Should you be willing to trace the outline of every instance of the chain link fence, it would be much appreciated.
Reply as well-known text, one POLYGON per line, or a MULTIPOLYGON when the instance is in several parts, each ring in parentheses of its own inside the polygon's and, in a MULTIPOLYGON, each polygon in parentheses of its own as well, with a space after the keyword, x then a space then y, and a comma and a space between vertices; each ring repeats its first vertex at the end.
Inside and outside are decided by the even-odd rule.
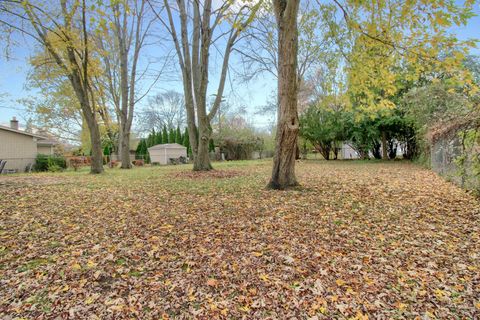
POLYGON ((453 182, 464 188, 471 190, 480 191, 480 146, 478 140, 474 140, 473 145, 467 146, 464 139, 461 134, 456 134, 448 136, 441 137, 432 143, 431 148, 431 166, 432 170, 440 174, 448 180, 453 182))

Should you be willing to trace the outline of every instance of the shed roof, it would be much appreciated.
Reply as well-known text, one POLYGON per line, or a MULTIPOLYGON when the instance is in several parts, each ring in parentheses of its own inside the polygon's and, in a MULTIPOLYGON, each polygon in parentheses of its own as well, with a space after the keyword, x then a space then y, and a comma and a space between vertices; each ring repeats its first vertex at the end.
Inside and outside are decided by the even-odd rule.
POLYGON ((182 145, 175 143, 171 143, 167 144, 161 144, 155 145, 147 149, 150 150, 154 150, 171 149, 186 149, 186 147, 182 145))

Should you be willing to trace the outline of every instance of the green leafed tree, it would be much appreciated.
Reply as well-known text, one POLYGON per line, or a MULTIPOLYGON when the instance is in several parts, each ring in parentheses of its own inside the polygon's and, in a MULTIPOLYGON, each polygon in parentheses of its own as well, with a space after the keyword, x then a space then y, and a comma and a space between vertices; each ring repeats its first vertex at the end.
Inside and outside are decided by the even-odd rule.
MULTIPOLYGON (((341 1, 333 0, 333 4, 338 8, 337 14, 331 16, 330 32, 334 36, 338 33, 338 24, 335 20, 340 14, 348 31, 346 39, 337 39, 337 45, 346 58, 349 89, 355 97, 354 106, 367 112, 374 113, 383 109, 394 109, 394 104, 391 98, 397 94, 395 68, 400 60, 411 67, 410 79, 417 79, 426 68, 453 70, 460 64, 472 41, 461 42, 445 31, 452 26, 463 26, 474 14, 472 10, 474 1, 467 1, 463 3, 439 1, 415 1, 399 2, 395 0, 367 1, 341 1), (442 58, 445 52, 450 53, 442 58)), ((299 0, 272 0, 278 34, 277 63, 279 67, 278 86, 278 117, 276 146, 270 188, 283 189, 297 185, 295 174, 295 154, 299 129, 297 101, 298 95, 298 84, 296 76, 298 41, 298 27, 297 23, 299 0)), ((466 72, 458 72, 456 81, 465 84, 468 89, 473 89, 471 76, 466 72)))
POLYGON ((103 150, 103 155, 108 156, 111 154, 111 150, 110 146, 105 146, 103 150))
POLYGON ((327 160, 331 159, 332 154, 334 159, 338 159, 338 152, 343 142, 349 138, 347 134, 351 118, 350 113, 340 106, 320 104, 312 105, 304 112, 300 118, 300 135, 311 143, 315 148, 327 160))

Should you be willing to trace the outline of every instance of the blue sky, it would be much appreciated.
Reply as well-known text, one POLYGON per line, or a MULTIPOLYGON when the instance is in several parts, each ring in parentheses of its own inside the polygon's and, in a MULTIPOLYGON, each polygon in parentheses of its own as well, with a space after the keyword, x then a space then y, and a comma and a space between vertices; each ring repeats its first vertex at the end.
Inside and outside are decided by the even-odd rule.
MULTIPOLYGON (((35 96, 35 90, 26 88, 26 80, 31 69, 28 60, 31 54, 35 49, 30 41, 21 41, 22 46, 13 47, 10 51, 10 57, 7 61, 3 56, 0 60, 0 124, 7 125, 10 119, 15 116, 24 124, 27 119, 27 115, 22 104, 18 103, 18 99, 35 96)), ((233 78, 233 73, 230 78, 233 81, 227 81, 224 95, 234 107, 245 106, 249 112, 249 120, 254 122, 253 124, 258 127, 263 127, 269 124, 269 117, 253 117, 256 107, 264 105, 270 93, 275 86, 274 79, 265 78, 269 75, 263 75, 250 83, 241 83, 233 78)), ((183 88, 181 82, 171 78, 167 75, 157 82, 150 92, 150 95, 168 90, 174 90, 182 93, 183 88)), ((209 90, 213 93, 216 89, 216 72, 212 72, 211 76, 212 80, 209 90)), ((142 100, 137 108, 140 109, 147 103, 147 98, 142 100)), ((212 66, 221 64, 221 61, 214 60, 210 62, 212 66)), ((150 55, 154 48, 150 48, 145 51, 146 55, 150 55)))
MULTIPOLYGON (((0 58, 0 124, 7 124, 14 115, 19 119, 21 123, 25 123, 26 119, 26 114, 22 105, 17 102, 18 99, 30 96, 34 96, 35 92, 27 89, 25 86, 27 76, 31 68, 28 62, 29 55, 34 51, 32 43, 22 38, 17 38, 18 45, 11 48, 11 58, 7 60, 4 57, 0 58)), ((272 91, 276 85, 275 80, 266 74, 246 84, 242 84, 238 81, 229 82, 225 90, 225 96, 234 107, 244 106, 248 113, 247 118, 252 124, 259 128, 268 126, 272 117, 264 117, 254 116, 255 111, 261 106, 265 105, 272 91)), ((480 22, 480 17, 476 16, 470 20, 468 25, 464 27, 457 27, 451 28, 451 32, 457 34, 458 38, 463 39, 479 38, 480 22)), ((182 87, 180 82, 169 79, 161 79, 152 90, 151 94, 172 89, 182 93, 182 87)), ((211 74, 211 92, 213 93, 216 88, 216 73, 211 74)), ((214 59, 211 63, 211 67, 216 64, 220 65, 221 62, 214 59)), ((472 50, 472 54, 480 54, 479 48, 472 50)), ((146 103, 148 99, 144 99, 141 104, 136 108, 141 109, 142 105, 146 103)), ((146 54, 154 53, 154 49, 147 49, 146 54)), ((478 5, 475 12, 480 13, 478 5)), ((230 78, 234 78, 233 73, 230 78)))

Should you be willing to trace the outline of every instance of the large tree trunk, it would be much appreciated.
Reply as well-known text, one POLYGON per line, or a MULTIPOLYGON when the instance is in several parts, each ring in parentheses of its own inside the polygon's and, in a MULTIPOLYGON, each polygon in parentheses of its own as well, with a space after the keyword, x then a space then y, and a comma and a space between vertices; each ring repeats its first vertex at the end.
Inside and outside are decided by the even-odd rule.
POLYGON ((124 169, 130 169, 132 166, 130 159, 130 132, 124 128, 120 130, 120 146, 119 150, 120 152, 121 168, 124 169))
POLYGON ((99 128, 95 118, 93 117, 87 116, 87 113, 84 113, 87 123, 89 129, 91 145, 91 150, 92 154, 91 161, 91 173, 96 174, 104 172, 103 163, 103 154, 101 144, 101 140, 99 128))
POLYGON ((299 128, 299 122, 297 108, 297 61, 298 41, 297 18, 299 4, 299 0, 274 0, 274 6, 278 31, 278 119, 273 169, 271 179, 267 187, 274 189, 285 189, 298 184, 295 175, 295 159, 299 128))
POLYGON ((382 158, 383 160, 387 160, 389 159, 388 155, 387 146, 387 141, 386 132, 384 131, 382 131, 382 139, 381 144, 382 142, 382 158))
POLYGON ((194 159, 194 163, 193 170, 196 171, 205 171, 212 170, 213 168, 210 161, 209 152, 209 139, 206 139, 200 138, 198 142, 198 151, 196 156, 194 159))
POLYGON ((210 161, 209 152, 209 143, 211 135, 211 131, 209 122, 205 115, 204 116, 200 109, 199 111, 202 115, 199 120, 199 127, 198 125, 199 133, 197 150, 197 154, 194 158, 194 164, 193 171, 205 171, 212 170, 213 168, 210 161))

